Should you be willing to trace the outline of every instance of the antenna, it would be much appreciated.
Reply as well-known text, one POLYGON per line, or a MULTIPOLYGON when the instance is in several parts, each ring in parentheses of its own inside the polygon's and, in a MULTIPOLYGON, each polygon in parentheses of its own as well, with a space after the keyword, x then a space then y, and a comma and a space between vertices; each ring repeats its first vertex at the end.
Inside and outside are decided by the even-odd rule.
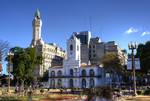
POLYGON ((92 18, 93 17, 89 16, 89 31, 93 32, 92 31, 92 18))
POLYGON ((100 38, 102 42, 103 39, 103 34, 101 29, 100 34, 100 38))
POLYGON ((103 39, 103 35, 102 37, 103 33, 101 32, 100 31, 100 36, 101 42, 103 39))

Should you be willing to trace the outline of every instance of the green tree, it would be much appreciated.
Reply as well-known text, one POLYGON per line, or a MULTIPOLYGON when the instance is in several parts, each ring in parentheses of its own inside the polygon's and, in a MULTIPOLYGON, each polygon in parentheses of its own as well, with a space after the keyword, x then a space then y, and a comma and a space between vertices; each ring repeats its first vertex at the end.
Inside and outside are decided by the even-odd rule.
POLYGON ((117 72, 118 73, 123 72, 124 69, 121 63, 121 61, 118 56, 114 53, 108 53, 104 55, 102 59, 102 63, 105 69, 109 72, 117 72))
POLYGON ((142 74, 147 74, 150 70, 150 41, 149 41, 144 44, 140 44, 138 45, 136 57, 139 57, 140 58, 141 70, 142 74))
POLYGON ((41 64, 42 62, 42 57, 41 55, 37 55, 36 52, 35 48, 25 48, 15 47, 10 50, 14 53, 14 57, 12 58, 13 66, 13 71, 12 73, 16 79, 20 82, 21 82, 22 87, 24 87, 24 83, 26 85, 30 85, 34 79, 34 75, 35 65, 37 64, 41 64))
POLYGON ((112 83, 116 85, 116 82, 120 82, 120 78, 119 80, 120 76, 123 76, 125 70, 122 65, 121 63, 121 59, 118 59, 120 58, 116 55, 118 54, 112 53, 108 53, 104 55, 102 59, 102 63, 104 67, 106 72, 109 73, 110 73, 110 77, 112 81, 112 83))

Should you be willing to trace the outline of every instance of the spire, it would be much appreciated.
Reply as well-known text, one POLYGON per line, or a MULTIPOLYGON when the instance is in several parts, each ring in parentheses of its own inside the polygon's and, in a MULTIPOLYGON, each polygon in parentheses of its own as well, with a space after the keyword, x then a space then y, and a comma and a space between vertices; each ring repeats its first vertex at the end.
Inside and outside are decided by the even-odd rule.
POLYGON ((38 8, 35 13, 35 17, 39 19, 40 19, 40 12, 38 8))
POLYGON ((44 43, 41 36, 41 33, 42 21, 40 17, 40 11, 37 9, 34 15, 34 18, 32 22, 33 32, 33 38, 31 44, 31 46, 34 46, 38 44, 43 44, 44 43))

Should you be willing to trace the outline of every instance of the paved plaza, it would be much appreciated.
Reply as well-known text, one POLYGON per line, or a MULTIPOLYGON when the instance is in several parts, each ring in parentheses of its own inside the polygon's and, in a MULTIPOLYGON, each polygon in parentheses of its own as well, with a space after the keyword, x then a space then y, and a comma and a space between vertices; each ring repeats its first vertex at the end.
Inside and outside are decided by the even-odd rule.
POLYGON ((140 95, 136 97, 126 97, 125 96, 124 101, 150 101, 150 96, 140 96, 140 95))

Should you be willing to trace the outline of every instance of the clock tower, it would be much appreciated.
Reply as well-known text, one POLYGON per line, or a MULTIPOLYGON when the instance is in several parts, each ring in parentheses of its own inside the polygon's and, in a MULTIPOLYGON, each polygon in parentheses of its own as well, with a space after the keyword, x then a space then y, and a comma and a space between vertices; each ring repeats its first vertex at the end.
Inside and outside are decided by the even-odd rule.
POLYGON ((32 22, 33 32, 33 38, 31 43, 31 47, 33 47, 37 45, 38 44, 42 44, 43 42, 42 38, 41 37, 41 32, 42 22, 40 14, 40 12, 38 9, 35 13, 34 18, 32 22))

